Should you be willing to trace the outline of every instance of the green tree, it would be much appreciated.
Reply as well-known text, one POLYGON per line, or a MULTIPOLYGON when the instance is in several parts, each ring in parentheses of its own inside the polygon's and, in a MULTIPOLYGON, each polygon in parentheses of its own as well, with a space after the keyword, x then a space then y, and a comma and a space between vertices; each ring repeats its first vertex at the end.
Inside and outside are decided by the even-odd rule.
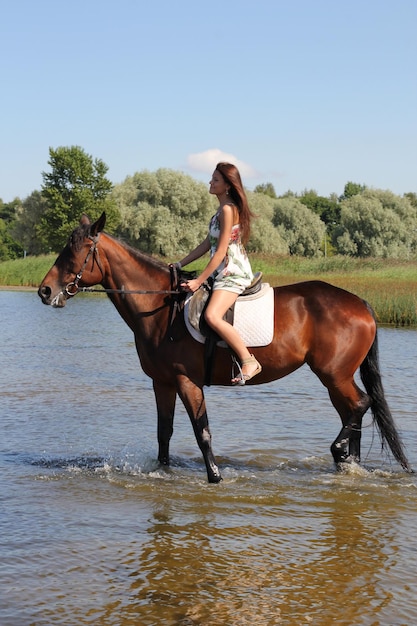
POLYGON ((269 183, 265 183, 257 185, 254 190, 254 193, 257 193, 264 194, 272 198, 277 198, 276 194, 275 189, 272 183, 268 182, 269 183))
POLYGON ((51 248, 45 239, 40 228, 42 218, 48 207, 47 201, 40 191, 34 191, 16 208, 16 219, 11 228, 11 232, 13 236, 30 255, 37 255, 50 252, 51 248))
POLYGON ((23 249, 15 239, 11 235, 9 231, 8 225, 6 221, 0 218, 0 261, 6 261, 4 260, 14 259, 23 256, 23 249))
POLYGON ((43 247, 48 247, 54 251, 59 250, 65 243, 70 232, 79 222, 80 216, 84 213, 88 214, 91 219, 97 218, 104 209, 107 215, 107 229, 111 232, 117 224, 118 220, 117 210, 110 198, 112 183, 106 177, 108 166, 100 159, 94 159, 78 146, 49 149, 50 158, 48 163, 52 171, 42 173, 43 178, 42 193, 47 202, 38 226, 38 234, 43 247))
POLYGON ((331 226, 339 221, 340 217, 340 208, 338 203, 335 199, 331 199, 321 196, 320 197, 314 189, 309 191, 305 190, 299 198, 300 202, 306 206, 317 215, 318 215, 323 222, 331 227, 331 226))
POLYGON ((0 198, 0 218, 9 223, 13 222, 16 216, 16 210, 18 206, 20 206, 21 202, 19 198, 15 198, 12 202, 4 203, 0 198))
POLYGON ((347 182, 344 188, 344 192, 342 196, 340 196, 340 201, 350 198, 354 196, 362 193, 366 188, 366 186, 361 184, 350 182, 347 182))
POLYGON ((417 208, 417 194, 414 192, 409 192, 404 194, 404 197, 408 199, 413 206, 417 208))
POLYGON ((417 249, 417 208, 412 205, 408 198, 397 196, 389 191, 365 189, 362 193, 353 196, 341 202, 341 216, 340 225, 335 229, 333 242, 339 253, 354 256, 363 257, 406 258, 416 255, 417 249))
POLYGON ((196 181, 190 176, 169 169, 161 168, 155 172, 143 171, 128 177, 121 184, 116 185, 112 193, 112 198, 117 205, 120 216, 119 234, 132 245, 146 252, 153 253, 173 258, 184 254, 196 246, 206 236, 210 217, 215 211, 215 202, 204 184, 196 181))
POLYGON ((274 206, 274 210, 273 223, 280 233, 283 239, 287 242, 290 254, 310 257, 321 255, 321 248, 324 240, 326 228, 322 220, 295 197, 288 196, 275 201, 274 206))
POLYGON ((289 254, 289 248, 288 243, 284 239, 281 232, 275 227, 272 222, 274 214, 274 200, 267 195, 261 193, 248 191, 247 196, 250 207, 255 216, 252 222, 250 239, 247 245, 248 252, 261 252, 269 254, 284 255, 289 254))
POLYGON ((23 255, 23 249, 14 235, 13 228, 16 222, 17 210, 21 202, 19 198, 15 198, 11 203, 5 203, 0 199, 0 260, 13 259, 23 255))

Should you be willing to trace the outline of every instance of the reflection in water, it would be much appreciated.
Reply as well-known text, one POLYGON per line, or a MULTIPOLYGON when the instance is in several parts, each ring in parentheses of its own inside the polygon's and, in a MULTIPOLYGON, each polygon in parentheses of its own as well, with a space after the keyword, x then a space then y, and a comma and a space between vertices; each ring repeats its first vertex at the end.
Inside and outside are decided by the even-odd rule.
POLYGON ((123 619, 137 618, 143 624, 261 625, 266 624, 378 624, 383 607, 390 604, 392 592, 380 583, 389 575, 390 556, 396 549, 394 544, 395 510, 386 506, 385 497, 380 498, 377 491, 358 492, 354 486, 335 484, 328 490, 323 484, 321 503, 309 497, 303 489, 293 498, 289 497, 270 499, 266 505, 261 498, 248 496, 237 506, 231 493, 211 502, 201 498, 197 508, 195 499, 182 498, 182 508, 173 500, 157 506, 147 530, 148 539, 137 552, 128 552, 122 563, 129 581, 129 600, 122 610, 123 619), (304 507, 300 507, 299 497, 306 499, 304 507))
MULTIPOLYGON (((315 531, 311 547, 311 558, 306 561, 304 553, 302 562, 296 564, 290 574, 292 581, 291 600, 286 607, 285 616, 296 622, 297 617, 301 621, 305 615, 319 617, 322 623, 359 624, 368 617, 368 624, 378 618, 379 609, 386 600, 385 592, 377 591, 377 580, 385 574, 387 556, 383 549, 387 542, 392 543, 392 524, 396 518, 375 519, 375 513, 379 508, 374 493, 361 494, 352 489, 344 490, 334 489, 323 495, 325 508, 317 513, 321 523, 321 532, 318 537, 315 531)), ((310 514, 306 512, 308 518, 315 515, 314 508, 310 514)))

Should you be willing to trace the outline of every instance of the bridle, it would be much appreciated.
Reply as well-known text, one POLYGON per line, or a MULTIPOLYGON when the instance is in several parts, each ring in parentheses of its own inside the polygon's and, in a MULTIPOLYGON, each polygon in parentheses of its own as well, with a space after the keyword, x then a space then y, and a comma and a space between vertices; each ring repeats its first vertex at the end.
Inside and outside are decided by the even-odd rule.
POLYGON ((64 290, 67 297, 71 297, 75 296, 78 292, 84 289, 79 287, 79 283, 82 277, 84 271, 91 257, 93 257, 93 265, 95 259, 100 270, 103 278, 104 276, 104 272, 100 261, 99 254, 97 246, 99 238, 99 234, 95 236, 90 238, 92 243, 82 266, 80 270, 76 275, 74 281, 67 284, 64 290))
POLYGON ((98 247, 100 233, 93 237, 89 237, 92 243, 80 270, 76 275, 73 281, 67 284, 64 290, 66 298, 74 297, 78 292, 101 293, 120 293, 124 295, 133 294, 157 294, 176 295, 184 293, 178 286, 179 284, 177 269, 173 264, 169 266, 171 277, 171 290, 128 290, 123 287, 120 289, 108 289, 104 288, 98 289, 91 287, 80 287, 79 283, 82 277, 84 271, 91 257, 96 261, 103 278, 104 272, 100 259, 98 247))

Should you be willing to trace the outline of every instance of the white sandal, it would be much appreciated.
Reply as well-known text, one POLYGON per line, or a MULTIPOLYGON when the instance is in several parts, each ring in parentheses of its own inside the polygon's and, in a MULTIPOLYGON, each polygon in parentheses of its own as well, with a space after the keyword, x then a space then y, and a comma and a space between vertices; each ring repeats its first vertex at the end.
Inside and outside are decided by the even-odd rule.
POLYGON ((242 386, 244 385, 255 376, 259 374, 262 370, 262 366, 260 364, 252 354, 249 358, 243 360, 240 366, 236 359, 234 360, 239 370, 239 376, 232 379, 231 383, 235 386, 237 385, 242 386), (249 364, 253 364, 257 366, 254 371, 250 374, 244 374, 242 371, 242 367, 249 364))

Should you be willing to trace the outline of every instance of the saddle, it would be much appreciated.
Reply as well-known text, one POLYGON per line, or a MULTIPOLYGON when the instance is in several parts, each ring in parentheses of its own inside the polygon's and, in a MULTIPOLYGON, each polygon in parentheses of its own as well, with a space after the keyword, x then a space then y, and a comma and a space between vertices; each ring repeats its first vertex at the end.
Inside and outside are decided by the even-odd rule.
MULTIPOLYGON (((192 327, 199 332, 205 337, 215 333, 206 323, 203 314, 208 303, 212 290, 213 281, 209 279, 209 281, 205 282, 199 290, 195 292, 186 304, 188 304, 188 319, 192 327)), ((257 272, 254 277, 250 285, 246 288, 244 292, 238 296, 237 300, 250 296, 261 292, 262 284, 262 272, 257 272)), ((234 312, 236 301, 230 309, 226 313, 224 317, 233 326, 234 312)))
MULTIPOLYGON (((257 272, 251 284, 237 299, 233 306, 226 313, 224 318, 236 328, 246 345, 252 347, 268 345, 273 340, 274 324, 274 292, 268 283, 262 283, 262 272, 257 272)), ((205 369, 206 375, 205 384, 209 385, 216 346, 227 347, 226 343, 209 327, 204 318, 204 311, 208 303, 211 292, 211 285, 205 283, 200 290, 187 296, 184 307, 184 319, 188 332, 198 341, 205 344, 205 369)))

